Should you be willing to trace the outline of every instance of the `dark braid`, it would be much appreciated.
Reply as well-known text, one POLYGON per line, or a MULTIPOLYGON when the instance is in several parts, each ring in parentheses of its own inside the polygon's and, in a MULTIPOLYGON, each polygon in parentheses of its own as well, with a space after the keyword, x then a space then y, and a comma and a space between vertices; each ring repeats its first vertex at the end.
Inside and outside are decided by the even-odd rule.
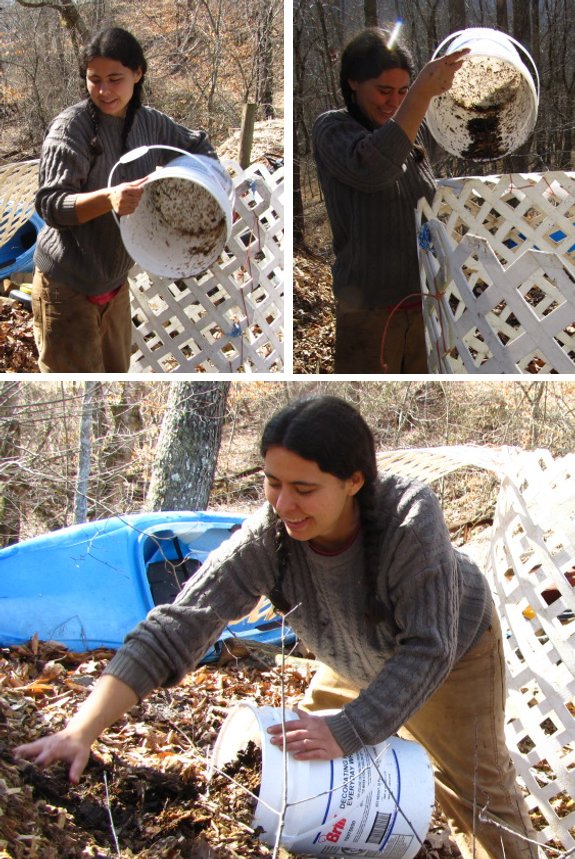
MULTIPOLYGON (((377 594, 380 529, 376 514, 376 493, 377 467, 373 435, 360 413, 349 403, 337 397, 322 396, 296 400, 274 415, 266 426, 262 435, 260 450, 262 457, 274 445, 281 446, 305 459, 316 463, 321 470, 345 481, 358 471, 364 476, 364 483, 357 495, 363 534, 366 569, 366 615, 369 621, 376 621, 384 615, 383 603, 377 594)), ((279 575, 272 593, 274 605, 282 611, 280 604, 289 605, 283 594, 282 588, 289 562, 288 541, 284 525, 279 519, 276 529, 276 546, 279 564, 279 575)))
POLYGON ((283 592, 283 587, 289 563, 289 554, 287 534, 284 526, 278 516, 276 524, 275 536, 276 542, 276 551, 278 559, 278 577, 274 586, 270 594, 270 599, 276 610, 283 614, 287 614, 291 610, 292 606, 286 598, 283 592))
POLYGON ((378 593, 380 538, 381 527, 377 516, 376 495, 376 488, 374 482, 365 483, 358 495, 362 527, 365 562, 365 582, 366 592, 365 613, 368 621, 374 623, 382 619, 385 615, 384 605, 378 593))
POLYGON ((98 137, 100 125, 98 112, 94 104, 91 99, 88 99, 87 104, 87 109, 90 116, 93 128, 94 134, 90 141, 89 147, 92 154, 98 156, 102 154, 103 150, 102 145, 98 137))
MULTIPOLYGON (((128 150, 128 137, 134 123, 137 112, 143 101, 143 89, 147 64, 143 51, 139 43, 132 34, 121 28, 114 27, 101 30, 83 47, 80 57, 80 66, 81 76, 85 80, 88 66, 91 61, 100 57, 115 60, 135 72, 142 71, 141 79, 134 85, 134 91, 126 112, 122 136, 122 155, 128 150)), ((100 123, 97 109, 92 101, 88 99, 88 109, 94 130, 94 135, 90 142, 90 151, 97 156, 101 154, 103 150, 99 138, 100 123)))
MULTIPOLYGON (((141 99, 136 97, 136 88, 134 95, 128 105, 128 107, 124 122, 122 137, 122 154, 128 151, 128 137, 134 122, 138 110, 141 105, 141 99)), ((136 85, 137 88, 140 85, 136 85)))

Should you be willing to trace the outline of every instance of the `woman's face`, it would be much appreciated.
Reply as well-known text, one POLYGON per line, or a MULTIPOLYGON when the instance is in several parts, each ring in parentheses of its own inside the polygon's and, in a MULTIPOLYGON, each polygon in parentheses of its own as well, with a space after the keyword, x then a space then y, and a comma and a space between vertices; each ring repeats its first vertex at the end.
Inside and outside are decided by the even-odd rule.
POLYGON ((118 61, 102 57, 98 57, 89 62, 86 72, 86 83, 89 96, 96 106, 106 115, 121 117, 125 115, 136 85, 142 77, 142 70, 133 71, 118 61))
POLYGON ((319 549, 336 550, 346 543, 357 527, 359 514, 355 496, 364 484, 364 478, 361 472, 357 472, 345 481, 321 470, 315 462, 303 458, 281 446, 271 446, 266 453, 264 463, 265 480, 264 484, 265 496, 283 522, 290 537, 300 541, 312 541, 319 549))
POLYGON ((408 92, 410 81, 409 73, 405 70, 400 68, 386 69, 377 77, 362 81, 349 80, 348 83, 355 95, 357 106, 375 127, 380 127, 394 115, 408 92))

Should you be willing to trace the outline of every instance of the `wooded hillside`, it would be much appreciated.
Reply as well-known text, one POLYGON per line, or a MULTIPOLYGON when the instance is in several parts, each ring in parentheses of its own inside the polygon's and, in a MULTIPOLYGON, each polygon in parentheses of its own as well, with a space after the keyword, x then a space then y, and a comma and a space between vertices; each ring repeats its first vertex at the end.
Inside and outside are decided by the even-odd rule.
POLYGON ((0 162, 36 157, 45 129, 52 118, 66 106, 75 103, 85 95, 78 71, 78 50, 87 35, 103 26, 116 25, 129 28, 142 43, 149 65, 145 100, 191 128, 205 127, 216 145, 226 139, 232 130, 240 126, 243 107, 248 101, 258 105, 257 121, 283 116, 283 5, 277 0, 201 0, 193 3, 186 0, 142 0, 136 4, 127 0, 57 0, 47 3, 36 0, 9 0, 0 7, 0 162))

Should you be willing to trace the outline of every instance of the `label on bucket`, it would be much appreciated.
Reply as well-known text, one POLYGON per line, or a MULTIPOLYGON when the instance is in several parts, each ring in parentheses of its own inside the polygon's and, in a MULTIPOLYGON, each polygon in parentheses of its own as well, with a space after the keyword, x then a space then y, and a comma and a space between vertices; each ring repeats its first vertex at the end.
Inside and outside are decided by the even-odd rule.
MULTIPOLYGON (((427 758, 420 747, 400 740, 392 741, 403 744, 395 750, 391 741, 382 755, 380 747, 370 747, 331 762, 331 787, 323 797, 325 804, 323 816, 316 828, 290 838, 290 821, 286 819, 285 833, 289 841, 289 849, 294 852, 311 852, 315 855, 333 855, 375 857, 390 859, 409 859, 417 853, 427 832, 433 804, 433 779, 427 758), (415 763, 418 769, 417 778, 411 769, 415 763), (416 760, 409 761, 411 752, 416 752, 416 760)), ((293 806, 293 811, 300 820, 305 811, 305 803, 293 806)))

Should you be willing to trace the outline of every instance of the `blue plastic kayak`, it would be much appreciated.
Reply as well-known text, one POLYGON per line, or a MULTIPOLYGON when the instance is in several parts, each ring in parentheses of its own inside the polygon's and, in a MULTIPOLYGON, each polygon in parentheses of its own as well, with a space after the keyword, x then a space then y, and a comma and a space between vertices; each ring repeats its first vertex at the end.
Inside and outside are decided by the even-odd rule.
MULTIPOLYGON (((194 512, 163 512, 126 515, 69 527, 21 542, 0 550, 0 647, 26 643, 37 633, 39 639, 59 642, 76 651, 120 647, 126 634, 156 605, 172 602, 187 579, 194 575, 208 555, 242 524, 243 517, 218 513, 194 512)), ((218 659, 225 639, 233 636, 279 646, 282 640, 282 621, 268 600, 263 600, 249 617, 231 623, 202 661, 209 662, 218 659)), ((283 634, 286 645, 295 639, 292 631, 286 627, 283 634)))
POLYGON ((0 246, 0 278, 8 277, 14 273, 27 273, 32 272, 34 268, 33 259, 38 233, 45 223, 37 213, 33 212, 29 220, 23 224, 9 240, 0 246))

